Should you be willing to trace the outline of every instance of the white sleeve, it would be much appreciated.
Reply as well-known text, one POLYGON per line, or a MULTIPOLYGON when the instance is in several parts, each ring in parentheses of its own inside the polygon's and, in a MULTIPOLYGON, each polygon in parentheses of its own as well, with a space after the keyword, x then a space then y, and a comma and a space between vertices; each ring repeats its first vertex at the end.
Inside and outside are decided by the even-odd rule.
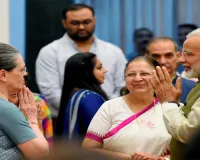
POLYGON ((58 110, 60 103, 61 92, 62 88, 61 88, 58 70, 57 58, 55 49, 52 46, 48 45, 50 46, 46 46, 43 48, 41 50, 36 61, 36 80, 39 88, 43 95, 45 96, 49 103, 51 108, 53 107, 53 110, 59 111, 58 110))
POLYGON ((99 109, 95 115, 90 123, 90 125, 89 125, 87 133, 90 133, 100 137, 101 138, 103 138, 106 133, 108 132, 111 127, 111 119, 109 111, 109 106, 110 106, 109 102, 105 102, 99 109))
POLYGON ((196 102, 193 105, 190 112, 187 117, 185 117, 181 107, 179 107, 174 103, 163 103, 162 106, 164 113, 164 121, 167 128, 170 134, 179 141, 183 143, 187 143, 188 141, 193 135, 196 131, 200 124, 200 98, 198 98, 196 102))
POLYGON ((120 94, 120 90, 125 84, 124 75, 124 71, 127 61, 122 51, 120 50, 122 49, 118 49, 116 53, 114 54, 116 54, 116 58, 115 71, 113 80, 114 82, 115 90, 113 96, 110 98, 118 97, 120 94))
POLYGON ((164 160, 171 160, 167 157, 163 157, 166 159, 164 160))

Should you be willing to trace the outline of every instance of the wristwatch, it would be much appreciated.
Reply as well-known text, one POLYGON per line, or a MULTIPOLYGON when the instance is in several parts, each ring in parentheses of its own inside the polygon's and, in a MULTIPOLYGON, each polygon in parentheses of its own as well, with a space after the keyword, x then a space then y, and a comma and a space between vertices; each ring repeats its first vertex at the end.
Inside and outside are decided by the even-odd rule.
POLYGON ((174 101, 168 101, 168 103, 174 103, 178 105, 179 108, 180 104, 181 103, 174 101))

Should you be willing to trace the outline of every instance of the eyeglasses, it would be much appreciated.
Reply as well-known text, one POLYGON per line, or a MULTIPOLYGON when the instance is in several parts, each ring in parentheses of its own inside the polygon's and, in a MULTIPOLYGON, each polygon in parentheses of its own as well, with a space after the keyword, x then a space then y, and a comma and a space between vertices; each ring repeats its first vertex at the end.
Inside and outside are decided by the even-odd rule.
POLYGON ((125 75, 125 77, 129 77, 134 78, 139 74, 139 75, 141 78, 145 78, 153 74, 149 72, 130 72, 132 73, 127 73, 129 74, 125 75))
POLYGON ((27 72, 27 68, 25 67, 20 71, 24 73, 27 72))
POLYGON ((184 51, 179 51, 177 54, 179 57, 184 56, 184 57, 188 57, 192 55, 192 52, 184 51))
POLYGON ((92 20, 90 19, 86 19, 88 20, 78 21, 71 21, 70 24, 76 27, 78 27, 82 24, 84 26, 86 26, 92 23, 92 20))

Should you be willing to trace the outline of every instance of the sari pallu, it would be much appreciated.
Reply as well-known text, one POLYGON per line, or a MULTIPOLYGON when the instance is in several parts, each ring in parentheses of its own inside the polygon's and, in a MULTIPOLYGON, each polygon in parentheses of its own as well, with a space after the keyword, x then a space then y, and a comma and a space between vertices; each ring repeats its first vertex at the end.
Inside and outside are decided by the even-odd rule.
POLYGON ((109 106, 108 103, 104 105, 99 109, 104 111, 100 111, 95 115, 100 117, 94 117, 88 129, 86 137, 102 143, 103 143, 103 148, 109 150, 130 154, 132 154, 135 152, 145 152, 153 155, 158 156, 169 154, 168 150, 169 144, 171 137, 168 133, 165 127, 163 119, 163 114, 161 106, 156 98, 153 103, 141 111, 133 115, 133 113, 128 107, 123 98, 120 97, 113 100, 111 100, 109 106), (97 125, 106 121, 106 119, 111 122, 105 122, 110 125, 110 127, 107 132, 103 131, 106 127, 102 125, 97 125), (121 117, 119 117, 120 113, 116 111, 118 113, 112 113, 119 109, 121 113, 121 117), (116 100, 118 102, 111 103, 116 100), (111 117, 105 117, 109 115, 111 117), (116 110, 112 109, 111 108, 115 108, 116 110), (104 117, 104 120, 101 118, 104 117))
POLYGON ((74 142, 73 141, 82 143, 83 139, 84 138, 87 131, 87 129, 93 117, 97 111, 103 103, 105 101, 103 97, 97 93, 86 89, 80 89, 72 94, 70 98, 65 111, 64 126, 64 130, 63 134, 64 138, 67 138, 70 142, 74 142))

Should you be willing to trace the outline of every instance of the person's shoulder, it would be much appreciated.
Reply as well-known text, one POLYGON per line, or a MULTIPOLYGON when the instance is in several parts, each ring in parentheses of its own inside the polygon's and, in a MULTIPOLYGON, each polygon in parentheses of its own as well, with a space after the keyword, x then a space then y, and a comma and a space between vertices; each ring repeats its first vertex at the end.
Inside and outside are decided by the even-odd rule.
POLYGON ((45 53, 49 54, 49 51, 54 51, 58 48, 59 44, 63 42, 65 34, 64 36, 58 39, 54 40, 41 48, 39 52, 39 54, 45 54, 45 53))
POLYGON ((14 116, 18 116, 16 115, 20 112, 18 107, 11 103, 5 100, 1 100, 0 98, 0 116, 1 118, 5 117, 14 116))
POLYGON ((125 102, 124 101, 122 97, 117 97, 115 98, 114 98, 104 102, 100 108, 102 111, 110 114, 114 114, 119 111, 123 111, 124 109, 125 102))
POLYGON ((94 99, 97 100, 105 101, 103 97, 98 93, 90 90, 85 90, 81 91, 84 92, 83 97, 84 100, 94 99))
POLYGON ((197 83, 192 80, 182 77, 182 81, 190 83, 195 83, 193 84, 197 83))
POLYGON ((56 39, 58 40, 55 40, 49 43, 41 48, 40 52, 50 49, 52 49, 56 48, 59 43, 60 39, 56 39))
POLYGON ((120 48, 117 46, 109 42, 102 40, 98 38, 97 41, 98 43, 107 47, 110 49, 117 50, 122 52, 121 48, 120 48))
POLYGON ((32 93, 34 94, 34 98, 35 102, 43 102, 47 103, 47 101, 45 97, 41 94, 37 93, 32 93))
POLYGON ((113 106, 117 107, 115 106, 119 106, 123 105, 123 98, 121 97, 115 97, 117 98, 113 98, 109 100, 104 103, 106 105, 113 106))
POLYGON ((93 95, 96 96, 100 96, 98 93, 90 90, 85 90, 85 96, 93 95))
POLYGON ((158 108, 162 108, 162 107, 161 103, 157 100, 154 105, 153 107, 158 108))
POLYGON ((0 107, 1 105, 0 109, 3 110, 7 108, 17 108, 15 105, 6 100, 0 98, 0 107))

